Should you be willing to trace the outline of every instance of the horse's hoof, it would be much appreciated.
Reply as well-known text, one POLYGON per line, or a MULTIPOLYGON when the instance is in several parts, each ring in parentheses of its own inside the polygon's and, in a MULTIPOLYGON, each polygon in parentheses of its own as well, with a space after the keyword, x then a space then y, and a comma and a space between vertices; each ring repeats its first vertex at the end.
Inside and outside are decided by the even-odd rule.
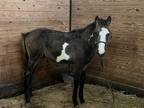
POLYGON ((81 100, 80 101, 81 104, 85 103, 85 100, 83 99, 81 100))
POLYGON ((31 99, 30 98, 26 98, 25 103, 27 104, 31 103, 31 99))
POLYGON ((31 103, 27 103, 25 104, 26 108, 31 108, 31 103))
POLYGON ((74 108, 79 108, 79 107, 78 103, 75 107, 74 105, 74 108))
POLYGON ((74 108, 79 108, 78 102, 75 102, 74 104, 74 108))

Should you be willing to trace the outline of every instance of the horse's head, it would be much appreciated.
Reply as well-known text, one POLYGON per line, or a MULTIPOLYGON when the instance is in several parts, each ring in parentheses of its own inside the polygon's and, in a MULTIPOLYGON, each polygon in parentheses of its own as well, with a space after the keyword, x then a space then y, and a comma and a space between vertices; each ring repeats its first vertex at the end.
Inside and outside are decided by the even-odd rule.
POLYGON ((110 16, 105 20, 106 19, 102 19, 97 16, 95 19, 96 28, 95 29, 94 33, 96 36, 96 41, 95 42, 97 46, 97 52, 101 59, 105 53, 105 49, 108 42, 111 37, 111 33, 109 29, 109 26, 111 22, 111 17, 110 16))

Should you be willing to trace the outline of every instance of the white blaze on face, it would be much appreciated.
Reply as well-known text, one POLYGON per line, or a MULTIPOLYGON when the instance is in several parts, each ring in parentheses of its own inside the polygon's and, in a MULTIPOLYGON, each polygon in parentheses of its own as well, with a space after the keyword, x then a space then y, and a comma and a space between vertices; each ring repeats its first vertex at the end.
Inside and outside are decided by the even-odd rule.
POLYGON ((61 55, 57 56, 56 61, 57 62, 59 62, 63 60, 67 60, 71 57, 67 54, 66 54, 65 50, 66 48, 69 44, 65 42, 62 46, 63 48, 61 52, 61 55))
POLYGON ((98 41, 103 41, 102 42, 99 43, 98 46, 98 53, 101 55, 105 53, 105 44, 103 43, 101 43, 104 42, 106 42, 106 36, 109 32, 108 29, 103 27, 103 29, 102 27, 100 33, 99 31, 100 40, 98 41))

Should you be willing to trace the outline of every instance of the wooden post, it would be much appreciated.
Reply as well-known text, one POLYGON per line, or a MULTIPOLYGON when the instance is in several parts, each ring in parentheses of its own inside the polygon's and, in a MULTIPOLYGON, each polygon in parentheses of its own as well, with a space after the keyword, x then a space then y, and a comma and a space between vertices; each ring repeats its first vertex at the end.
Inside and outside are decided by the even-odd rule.
POLYGON ((72 0, 70 0, 70 4, 69 13, 69 31, 71 31, 71 27, 72 19, 72 0))

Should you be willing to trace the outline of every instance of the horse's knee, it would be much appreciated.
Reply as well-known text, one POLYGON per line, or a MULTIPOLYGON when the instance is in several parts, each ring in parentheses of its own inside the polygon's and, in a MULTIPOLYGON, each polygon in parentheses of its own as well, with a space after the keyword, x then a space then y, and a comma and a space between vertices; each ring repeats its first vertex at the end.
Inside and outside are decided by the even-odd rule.
POLYGON ((25 85, 29 84, 32 77, 32 75, 30 71, 27 71, 25 74, 25 85))

